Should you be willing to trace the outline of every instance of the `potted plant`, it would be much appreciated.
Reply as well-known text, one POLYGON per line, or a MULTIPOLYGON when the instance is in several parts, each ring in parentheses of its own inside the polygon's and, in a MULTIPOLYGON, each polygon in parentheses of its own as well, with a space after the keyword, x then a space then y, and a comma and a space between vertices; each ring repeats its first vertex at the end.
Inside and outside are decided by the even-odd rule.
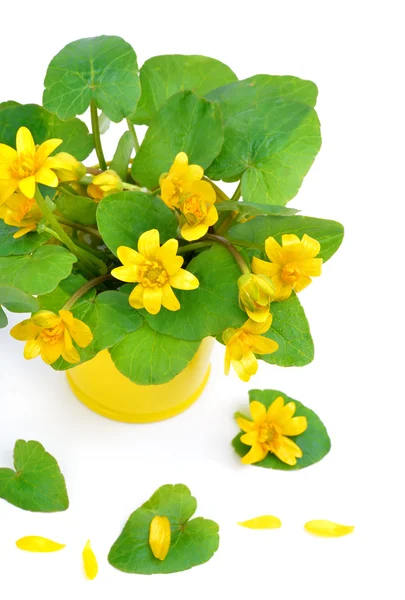
MULTIPOLYGON (((320 124, 314 108, 318 91, 314 83, 290 76, 258 75, 239 81, 231 69, 217 60, 201 56, 159 56, 148 59, 139 71, 133 47, 117 36, 100 36, 70 43, 53 58, 46 73, 43 106, 8 101, 0 105, 0 302, 12 312, 32 312, 32 316, 11 329, 11 337, 25 342, 24 358, 41 357, 56 370, 68 370, 68 379, 77 396, 95 410, 111 418, 135 422, 165 418, 183 410, 198 397, 208 377, 210 349, 213 337, 225 345, 225 371, 233 367, 244 382, 258 369, 258 360, 281 366, 304 366, 313 360, 314 349, 309 326, 298 295, 321 271, 322 265, 336 252, 343 238, 343 228, 338 222, 299 215, 285 205, 295 196, 321 145, 320 124), (126 128, 110 161, 105 158, 100 136, 111 124, 126 120, 126 128), (99 164, 88 167, 82 163, 95 148, 99 164), (237 183, 231 198, 221 188, 220 181, 237 183), (90 109, 92 131, 77 117, 90 109), (135 125, 148 126, 143 142, 138 142, 135 125)), ((1 325, 8 324, 4 311, 0 311, 1 325)))

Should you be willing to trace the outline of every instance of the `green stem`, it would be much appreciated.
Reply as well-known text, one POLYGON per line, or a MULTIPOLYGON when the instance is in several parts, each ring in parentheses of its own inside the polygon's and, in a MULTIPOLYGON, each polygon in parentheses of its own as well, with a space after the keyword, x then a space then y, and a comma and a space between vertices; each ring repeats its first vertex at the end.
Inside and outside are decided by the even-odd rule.
POLYGON ((57 221, 62 224, 70 227, 73 229, 79 230, 90 234, 101 239, 102 239, 102 237, 98 230, 94 228, 85 226, 81 224, 72 221, 63 217, 56 216, 57 221))
POLYGON ((130 132, 132 136, 134 144, 135 151, 138 152, 140 145, 137 136, 134 124, 128 119, 126 119, 127 125, 130 132))
POLYGON ((232 201, 238 201, 241 196, 241 183, 240 181, 232 197, 231 198, 232 201))
POLYGON ((203 177, 203 180, 206 181, 211 184, 211 185, 214 189, 217 195, 220 199, 222 201, 229 201, 230 199, 213 181, 206 177, 203 177))
POLYGON ((48 227, 42 225, 40 231, 43 232, 49 233, 50 235, 59 241, 63 243, 61 239, 57 233, 48 227))
POLYGON ((251 272, 243 257, 237 249, 225 238, 215 234, 208 234, 203 238, 206 240, 211 240, 225 247, 232 255, 241 270, 243 274, 251 272))
POLYGON ((183 246, 180 246, 178 249, 177 254, 182 254, 193 251, 201 249, 212 245, 212 242, 206 241, 200 241, 202 242, 197 242, 188 244, 183 246))
POLYGON ((86 292, 112 277, 110 274, 106 274, 93 279, 89 281, 77 290, 63 306, 63 310, 69 310, 73 307, 77 300, 83 296, 86 292))
POLYGON ((101 141, 99 125, 98 114, 97 107, 94 101, 95 100, 91 100, 90 107, 92 128, 94 140, 95 148, 98 159, 100 166, 103 171, 107 170, 107 166, 102 148, 101 141))

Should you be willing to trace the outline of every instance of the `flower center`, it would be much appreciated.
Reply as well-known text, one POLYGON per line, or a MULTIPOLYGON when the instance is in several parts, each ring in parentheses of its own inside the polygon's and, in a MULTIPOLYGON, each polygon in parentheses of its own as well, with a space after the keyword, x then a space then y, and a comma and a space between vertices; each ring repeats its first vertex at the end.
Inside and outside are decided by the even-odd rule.
POLYGON ((13 215, 16 221, 20 223, 28 214, 35 203, 35 201, 33 198, 32 200, 27 198, 27 200, 21 203, 18 208, 14 212, 13 210, 13 215))
POLYGON ((140 269, 140 281, 144 287, 148 287, 152 288, 164 286, 167 282, 169 278, 166 271, 158 262, 154 261, 146 260, 140 269))
POLYGON ((266 449, 272 452, 279 446, 279 440, 281 433, 279 426, 275 423, 263 423, 259 430, 259 442, 263 444, 266 449))
POLYGON ((53 328, 43 329, 40 334, 40 337, 47 343, 51 344, 55 344, 60 341, 64 334, 65 328, 64 322, 60 321, 60 323, 53 328))
POLYGON ((300 278, 301 274, 300 270, 295 266, 291 263, 288 263, 283 267, 281 276, 284 281, 290 283, 294 283, 300 278))
POLYGON ((34 175, 35 171, 35 156, 29 153, 20 153, 17 158, 13 162, 10 168, 10 172, 13 178, 18 179, 23 179, 30 176, 34 175))
POLYGON ((181 210, 186 218, 189 224, 193 225, 199 223, 205 218, 207 214, 207 210, 205 204, 201 201, 201 197, 197 194, 194 194, 184 200, 181 205, 181 210))

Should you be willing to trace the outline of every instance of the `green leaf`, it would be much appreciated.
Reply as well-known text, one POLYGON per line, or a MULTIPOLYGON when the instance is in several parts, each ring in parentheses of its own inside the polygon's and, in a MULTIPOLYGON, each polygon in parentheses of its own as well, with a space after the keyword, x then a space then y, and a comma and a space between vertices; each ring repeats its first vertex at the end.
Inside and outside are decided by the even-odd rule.
MULTIPOLYGON (((294 470, 298 470, 309 466, 321 460, 329 451, 331 447, 331 442, 325 427, 317 415, 310 409, 306 407, 300 402, 277 390, 249 390, 249 401, 251 402, 255 400, 263 404, 268 408, 277 397, 283 396, 285 403, 294 402, 296 406, 295 416, 304 416, 307 418, 308 426, 305 432, 297 436, 291 436, 291 438, 301 449, 303 453, 302 458, 298 458, 295 466, 289 466, 278 459, 275 455, 270 453, 261 461, 252 465, 255 466, 287 471, 294 470)), ((242 457, 246 455, 250 448, 240 441, 241 433, 236 436, 232 443, 238 455, 242 457)))
POLYGON ((8 319, 6 314, 5 314, 3 309, 1 305, 0 306, 0 329, 3 328, 5 328, 8 324, 8 319))
POLYGON ((257 356, 261 359, 270 364, 286 367, 295 366, 304 366, 312 362, 314 355, 314 346, 309 325, 304 311, 299 301, 297 296, 293 293, 288 300, 271 303, 271 312, 273 316, 272 324, 270 329, 264 336, 276 341, 279 346, 278 350, 272 354, 257 356))
POLYGON ((34 312, 39 309, 39 303, 37 299, 31 296, 26 294, 19 289, 8 285, 0 285, 0 305, 4 305, 7 310, 17 313, 34 312))
POLYGON ((263 215, 280 217, 278 216, 288 216, 296 214, 298 210, 282 206, 261 204, 242 201, 230 201, 218 203, 216 206, 218 212, 238 211, 241 218, 248 219, 248 218, 263 215))
POLYGON ((134 148, 134 144, 131 132, 127 131, 121 136, 112 161, 110 167, 110 169, 114 170, 124 181, 126 181, 128 173, 129 162, 134 148))
POLYGON ((169 98, 180 91, 190 90, 200 97, 214 89, 236 80, 236 76, 228 66, 215 59, 197 55, 164 55, 151 58, 144 63, 140 71, 140 76, 142 92, 135 114, 130 118, 134 123, 143 124, 149 124, 152 119, 169 98))
POLYGON ((38 441, 30 441, 18 440, 15 445, 14 454, 14 463, 15 471, 7 468, 0 469, 0 497, 21 509, 36 512, 55 512, 67 510, 69 503, 65 481, 55 458, 45 451, 44 447, 38 441))
POLYGON ((183 150, 188 155, 190 164, 197 164, 206 169, 220 152, 223 142, 223 126, 221 113, 219 105, 197 97, 193 92, 186 91, 173 95, 154 117, 146 134, 143 142, 133 161, 132 174, 134 180, 152 190, 159 185, 159 178, 161 174, 168 171, 178 153, 183 150))
POLYGON ((40 295, 51 291, 56 288, 59 282, 67 277, 71 272, 73 263, 76 262, 76 257, 71 253, 59 246, 43 246, 34 251, 32 254, 20 256, 0 257, 0 284, 15 286, 25 292, 35 295, 40 295))
POLYGON ((11 101, 7 101, 0 103, 0 111, 4 110, 11 107, 18 106, 19 104, 18 102, 10 100, 11 101))
POLYGON ((231 254, 223 247, 215 244, 212 248, 199 254, 187 265, 187 270, 191 272, 198 278, 200 285, 196 290, 189 291, 175 290, 181 306, 180 310, 174 312, 163 309, 155 316, 143 311, 146 320, 153 329, 169 336, 186 340, 200 340, 208 336, 214 336, 220 333, 227 327, 237 327, 243 324, 247 319, 246 314, 239 308, 237 281, 241 274, 240 270, 231 254))
POLYGON ((209 178, 227 181, 242 180, 242 196, 247 201, 280 205, 284 205, 295 196, 321 145, 319 120, 314 109, 305 103, 283 100, 277 97, 255 97, 255 84, 244 81, 231 84, 209 94, 209 99, 219 102, 224 117, 225 139, 222 150, 206 173, 209 178))
POLYGON ((146 503, 131 514, 121 534, 112 547, 109 553, 108 560, 112 566, 122 571, 129 573, 151 574, 180 572, 206 562, 210 560, 219 547, 219 526, 215 522, 200 517, 190 520, 197 508, 197 501, 191 494, 190 490, 183 484, 165 485, 159 488, 146 503), (149 531, 151 520, 156 516, 166 516, 170 522, 171 532, 171 544, 167 557, 162 561, 154 557, 149 545, 149 531))
POLYGON ((56 203, 57 209, 68 219, 84 225, 94 226, 96 223, 96 219, 97 203, 91 198, 78 195, 75 196, 61 193, 57 198, 56 203))
POLYGON ((156 228, 160 233, 160 243, 162 244, 169 239, 176 237, 178 224, 174 212, 167 207, 160 198, 141 192, 122 192, 106 197, 99 203, 97 211, 97 221, 99 230, 105 243, 115 255, 117 248, 122 245, 136 249, 139 237, 143 232, 156 228))
POLYGON ((19 238, 13 238, 14 233, 18 231, 19 227, 13 227, 9 226, 0 219, 0 256, 20 255, 29 253, 46 243, 50 239, 49 235, 45 233, 39 234, 35 232, 30 232, 19 238))
POLYGON ((126 336, 121 342, 111 348, 110 352, 113 362, 120 372, 135 383, 142 385, 150 385, 166 383, 171 380, 187 366, 199 348, 201 341, 189 341, 176 339, 155 331, 145 322, 140 328, 126 336))
POLYGON ((93 100, 111 121, 118 122, 134 112, 140 95, 140 87, 136 54, 132 47, 120 37, 114 36, 100 36, 98 37, 81 39, 73 42, 64 47, 52 60, 48 68, 44 84, 43 105, 50 111, 57 114, 59 118, 66 119, 84 113, 93 100))
POLYGON ((260 216, 246 223, 237 225, 230 229, 228 233, 229 238, 237 244, 260 251, 263 259, 268 260, 264 252, 264 244, 266 239, 271 236, 281 243, 283 234, 296 234, 300 239, 305 234, 317 240, 321 245, 321 250, 318 256, 322 258, 325 262, 335 253, 342 243, 344 232, 344 228, 339 222, 302 216, 280 217, 276 219, 260 216))
POLYGON ((86 124, 79 119, 75 118, 66 121, 62 121, 52 114, 40 106, 33 104, 12 106, 4 110, 0 111, 0 141, 15 148, 16 133, 21 126, 26 126, 31 132, 34 138, 35 143, 40 144, 45 141, 52 138, 58 138, 63 140, 63 143, 57 148, 56 153, 61 152, 66 152, 72 154, 79 160, 83 160, 90 154, 94 147, 93 137, 89 132, 86 124))
MULTIPOLYGON (((55 289, 49 293, 42 295, 38 298, 41 310, 48 310, 57 313, 80 287, 88 282, 81 274, 70 274, 67 278, 63 279, 55 289)), ((93 287, 76 301, 72 311, 75 315, 75 317, 81 319, 86 313, 92 309, 94 299, 96 295, 96 291, 93 287)))

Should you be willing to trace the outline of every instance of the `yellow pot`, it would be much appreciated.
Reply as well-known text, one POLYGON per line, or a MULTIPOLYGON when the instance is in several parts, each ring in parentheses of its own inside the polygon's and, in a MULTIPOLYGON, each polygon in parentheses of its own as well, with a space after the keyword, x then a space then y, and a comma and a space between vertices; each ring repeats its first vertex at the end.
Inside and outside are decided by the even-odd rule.
POLYGON ((101 415, 114 420, 130 423, 143 423, 159 421, 172 417, 186 410, 201 394, 208 380, 210 371, 210 358, 214 340, 206 337, 202 342, 199 349, 187 367, 169 382, 157 385, 144 386, 133 383, 118 371, 111 358, 108 350, 101 351, 95 358, 67 371, 67 378, 71 388, 78 399, 92 410, 101 415))

